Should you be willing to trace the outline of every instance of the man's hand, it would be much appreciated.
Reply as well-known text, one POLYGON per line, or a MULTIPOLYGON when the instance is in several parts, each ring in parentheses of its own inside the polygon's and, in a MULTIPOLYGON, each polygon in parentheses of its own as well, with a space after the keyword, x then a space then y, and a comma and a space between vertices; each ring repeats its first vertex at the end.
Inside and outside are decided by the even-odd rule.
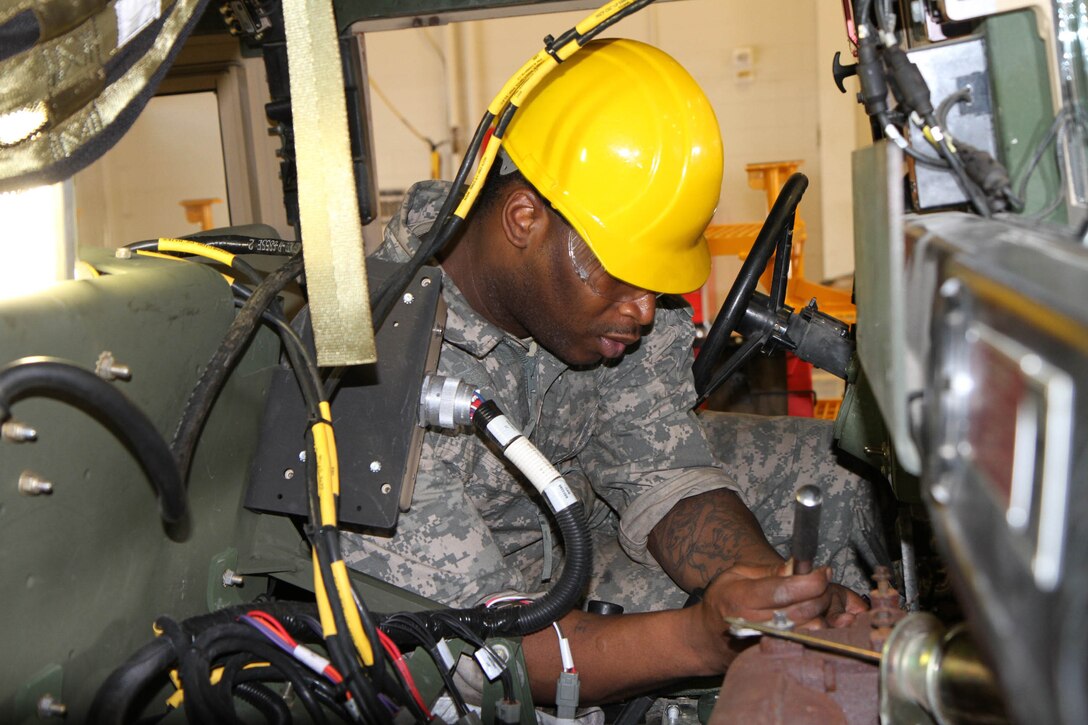
POLYGON ((852 591, 831 582, 831 569, 824 567, 803 575, 791 575, 789 562, 770 566, 749 566, 738 564, 718 576, 709 586, 703 598, 703 604, 720 628, 723 617, 738 617, 755 621, 763 621, 771 619, 775 611, 781 611, 795 624, 802 627, 847 626, 853 622, 857 613, 867 610, 865 602, 852 591))

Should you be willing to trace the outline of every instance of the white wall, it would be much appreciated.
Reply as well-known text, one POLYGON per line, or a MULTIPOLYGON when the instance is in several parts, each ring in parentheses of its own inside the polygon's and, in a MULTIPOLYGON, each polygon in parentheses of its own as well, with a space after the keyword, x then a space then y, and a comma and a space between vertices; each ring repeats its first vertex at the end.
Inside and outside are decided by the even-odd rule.
POLYGON ((178 203, 183 199, 218 198, 224 202, 212 205, 214 227, 230 224, 216 93, 206 92, 153 97, 131 128, 107 154, 75 176, 78 244, 112 247, 134 241, 162 236, 190 234, 201 229, 199 225, 186 221, 184 208, 178 203))
MULTIPOLYGON (((849 173, 849 152, 855 140, 853 98, 839 94, 830 76, 831 57, 835 49, 847 51, 840 4, 823 0, 688 0, 656 4, 610 28, 607 35, 635 38, 658 45, 678 59, 702 85, 717 112, 725 146, 725 175, 716 223, 762 220, 766 212, 763 192, 748 188, 744 164, 783 160, 804 160, 801 170, 811 178, 801 212, 809 228, 806 275, 817 279, 849 272, 853 267, 849 173), (747 82, 736 80, 734 49, 751 48, 754 52, 753 78, 747 82)), ((512 72, 541 47, 543 35, 560 33, 586 16, 584 11, 471 22, 458 26, 368 33, 366 40, 370 76, 416 128, 436 141, 450 138, 449 110, 451 101, 465 100, 466 135, 474 129, 488 101, 512 72), (447 80, 447 67, 459 59, 464 63, 463 91, 447 80), (453 52, 453 41, 459 37, 463 51, 453 52)), ((380 188, 404 188, 429 174, 428 146, 411 135, 376 96, 372 100, 380 188)), ((448 158, 444 170, 447 179, 452 175, 448 158)))

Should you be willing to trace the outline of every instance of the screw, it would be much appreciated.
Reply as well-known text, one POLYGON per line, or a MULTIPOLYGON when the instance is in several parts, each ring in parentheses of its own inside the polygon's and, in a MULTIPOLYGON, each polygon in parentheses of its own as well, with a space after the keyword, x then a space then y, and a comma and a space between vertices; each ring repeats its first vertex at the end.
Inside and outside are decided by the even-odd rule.
POLYGON ((772 617, 771 626, 783 630, 791 630, 794 624, 787 616, 785 612, 781 610, 774 610, 772 617))
POLYGON ((67 713, 67 706, 47 693, 38 700, 37 709, 39 718, 60 717, 65 717, 67 713))
POLYGON ((429 287, 431 283, 431 279, 426 277, 422 279, 420 283, 422 287, 429 287))
POLYGON ((373 473, 379 473, 382 469, 382 465, 380 461, 376 460, 370 462, 369 466, 369 470, 373 473))
POLYGON ((99 356, 96 364, 95 371, 98 376, 109 381, 121 379, 127 381, 131 379, 131 369, 126 365, 117 362, 112 353, 108 351, 104 351, 99 356))
POLYGON ((679 723, 682 712, 680 707, 678 704, 672 703, 666 707, 664 715, 664 722, 671 724, 679 723))
POLYGON ((295 471, 290 468, 284 470, 283 474, 284 480, 292 480, 295 475, 295 471))
POLYGON ((53 493, 53 484, 32 471, 26 470, 20 475, 18 483, 18 489, 20 493, 30 496, 35 496, 45 494, 47 495, 53 493))
POLYGON ((384 483, 380 488, 382 494, 386 495, 390 494, 392 490, 392 486, 388 483, 384 483))
POLYGON ((402 298, 403 303, 407 305, 411 305, 414 301, 414 295, 410 293, 405 293, 402 298))
POLYGON ((307 451, 303 450, 298 452, 298 460, 303 463, 305 463, 307 459, 307 451))
POLYGON ((222 575, 222 583, 225 588, 236 587, 240 587, 244 585, 244 576, 237 574, 234 570, 227 568, 222 575))
POLYGON ((31 442, 37 440, 37 431, 33 428, 23 423, 12 419, 4 422, 0 427, 0 435, 6 440, 17 443, 22 442, 31 442))
POLYGON ((133 257, 133 253, 131 249, 124 247, 122 247, 115 250, 115 258, 120 259, 130 259, 133 257))

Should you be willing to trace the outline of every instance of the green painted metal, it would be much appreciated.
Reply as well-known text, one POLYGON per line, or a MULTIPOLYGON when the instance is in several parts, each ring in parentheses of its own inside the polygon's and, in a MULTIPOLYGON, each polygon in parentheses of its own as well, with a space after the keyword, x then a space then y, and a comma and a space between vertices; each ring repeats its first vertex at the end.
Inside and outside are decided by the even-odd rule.
MULTIPOLYGON (((1043 140, 1054 117, 1052 96, 1048 79, 1046 49, 1037 31, 1034 12, 1028 10, 987 17, 982 26, 986 41, 994 97, 995 127, 999 152, 1014 181, 1018 183, 1039 143, 1043 140)), ((1062 192, 1056 158, 1052 146, 1040 164, 1027 188, 1025 214, 1033 214, 1042 210, 1062 192)), ((1047 220, 1063 223, 1067 217, 1063 204, 1047 220)))
MULTIPOLYGON (((15 722, 17 694, 39 682, 43 668, 56 667, 63 675, 63 691, 51 693, 67 705, 69 722, 83 722, 96 689, 112 669, 152 637, 151 621, 163 613, 180 619, 207 611, 208 570, 215 556, 229 549, 253 527, 254 516, 241 508, 240 501, 271 369, 277 360, 278 342, 270 332, 260 331, 225 388, 208 420, 194 460, 189 486, 191 521, 187 530, 166 532, 159 518, 156 499, 141 469, 116 439, 90 417, 58 401, 31 398, 13 406, 13 415, 39 431, 36 443, 0 442, 0 628, 6 656, 0 660, 0 722, 15 722), (34 470, 55 485, 53 495, 30 497, 17 493, 16 481, 23 470, 34 470)), ((115 383, 169 439, 198 376, 235 315, 229 288, 212 268, 193 262, 145 258, 115 259, 109 251, 88 249, 81 256, 103 273, 98 279, 63 283, 33 296, 0 303, 0 365, 28 355, 56 355, 93 370, 98 354, 107 350, 132 369, 132 381, 115 383)))

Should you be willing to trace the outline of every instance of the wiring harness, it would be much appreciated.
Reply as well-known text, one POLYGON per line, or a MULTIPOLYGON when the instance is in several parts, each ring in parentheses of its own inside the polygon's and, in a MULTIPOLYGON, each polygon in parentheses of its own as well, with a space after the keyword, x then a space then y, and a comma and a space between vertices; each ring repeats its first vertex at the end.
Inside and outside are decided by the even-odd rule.
POLYGON ((966 99, 960 96, 935 109, 929 87, 919 70, 900 46, 896 33, 895 18, 889 0, 855 0, 853 6, 858 38, 857 50, 858 60, 857 73, 860 85, 859 100, 884 135, 917 163, 934 168, 946 170, 951 174, 975 213, 985 217, 1007 210, 1022 211, 1023 203, 1013 189, 1008 173, 1000 163, 985 151, 954 141, 947 128, 947 115, 952 104, 966 99), (904 136, 903 129, 910 122, 919 127, 936 156, 925 153, 911 146, 904 136), (893 110, 888 103, 889 89, 898 106, 893 110))

